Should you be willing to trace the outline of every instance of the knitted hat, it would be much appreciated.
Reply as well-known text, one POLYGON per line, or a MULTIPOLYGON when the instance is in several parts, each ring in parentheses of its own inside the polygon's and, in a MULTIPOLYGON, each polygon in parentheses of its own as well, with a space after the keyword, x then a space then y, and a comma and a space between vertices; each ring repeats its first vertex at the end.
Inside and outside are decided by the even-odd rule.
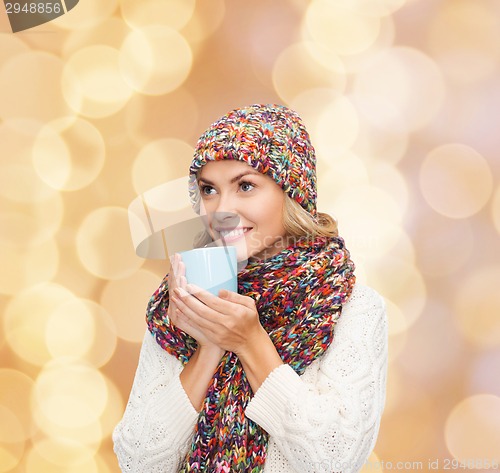
POLYGON ((229 112, 210 126, 199 139, 190 168, 189 190, 192 203, 198 212, 200 197, 197 181, 197 173, 206 162, 228 159, 239 160, 245 162, 258 171, 271 177, 288 195, 314 216, 316 215, 316 157, 309 135, 301 119, 297 113, 281 105, 270 104, 266 105, 256 104, 229 112))

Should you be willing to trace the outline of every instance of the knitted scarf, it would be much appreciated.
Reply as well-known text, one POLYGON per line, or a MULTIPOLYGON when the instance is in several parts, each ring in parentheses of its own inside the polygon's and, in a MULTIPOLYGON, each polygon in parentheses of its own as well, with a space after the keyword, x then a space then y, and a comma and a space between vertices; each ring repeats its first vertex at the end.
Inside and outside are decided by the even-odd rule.
MULTIPOLYGON (((350 296, 355 280, 353 263, 341 237, 311 239, 303 238, 276 255, 264 261, 250 262, 238 275, 238 293, 254 298, 261 323, 269 335, 284 363, 289 364, 299 375, 328 348, 333 338, 333 329, 342 309, 342 305, 350 296)), ((265 461, 268 438, 267 432, 254 422, 245 417, 245 409, 252 396, 252 391, 240 362, 233 352, 225 352, 209 385, 192 439, 192 444, 178 472, 247 472, 256 473, 262 470, 265 461)), ((196 340, 171 324, 167 316, 168 298, 167 277, 150 299, 146 316, 149 329, 155 336, 158 343, 168 352, 186 364, 197 347, 196 340)))

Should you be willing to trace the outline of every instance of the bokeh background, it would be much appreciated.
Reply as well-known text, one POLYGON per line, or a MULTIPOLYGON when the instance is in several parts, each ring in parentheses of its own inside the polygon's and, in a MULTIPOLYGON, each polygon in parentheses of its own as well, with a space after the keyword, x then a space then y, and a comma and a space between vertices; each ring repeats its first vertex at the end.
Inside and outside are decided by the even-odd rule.
POLYGON ((280 102, 297 110, 305 120, 318 153, 319 209, 335 216, 357 264, 359 281, 374 287, 386 298, 389 316, 390 358, 386 407, 376 448, 365 471, 456 469, 463 460, 470 471, 488 471, 490 462, 500 460, 500 79, 500 2, 496 0, 251 0, 81 0, 73 10, 55 21, 13 35, 2 4, 0 19, 0 472, 118 472, 110 435, 123 412, 132 383, 145 326, 144 313, 148 299, 169 267, 166 260, 143 260, 135 255, 129 231, 127 207, 137 196, 158 185, 185 176, 196 139, 211 122, 232 108, 258 102, 280 102))

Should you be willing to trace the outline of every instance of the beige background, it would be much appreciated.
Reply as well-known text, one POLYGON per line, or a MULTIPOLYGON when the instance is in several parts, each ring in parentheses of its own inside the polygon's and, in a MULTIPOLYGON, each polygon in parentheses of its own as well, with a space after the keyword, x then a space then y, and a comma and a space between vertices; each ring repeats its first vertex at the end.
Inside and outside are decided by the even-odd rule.
POLYGON ((442 470, 464 460, 470 470, 482 471, 484 460, 500 460, 500 251, 499 118, 500 2, 494 0, 332 0, 301 1, 83 0, 70 12, 53 22, 12 35, 3 6, 0 10, 0 294, 0 472, 118 472, 110 435, 125 408, 145 327, 143 311, 167 268, 167 261, 145 261, 134 254, 128 223, 127 206, 140 194, 162 183, 185 176, 196 139, 208 124, 232 108, 258 102, 280 102, 297 110, 304 118, 318 153, 319 209, 335 215, 358 268, 358 280, 374 287, 386 298, 390 322, 390 361, 386 407, 377 444, 365 471, 430 470, 429 459, 442 470))

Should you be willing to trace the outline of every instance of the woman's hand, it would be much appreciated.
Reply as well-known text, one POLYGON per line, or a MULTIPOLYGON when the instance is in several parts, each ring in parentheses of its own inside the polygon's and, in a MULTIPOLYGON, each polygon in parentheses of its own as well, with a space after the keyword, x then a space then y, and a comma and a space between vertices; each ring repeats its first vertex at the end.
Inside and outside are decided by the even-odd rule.
POLYGON ((249 347, 264 337, 268 338, 267 334, 261 325, 259 319, 259 315, 255 306, 255 301, 250 297, 222 289, 217 297, 207 291, 193 285, 187 285, 183 287, 178 287, 174 290, 176 305, 182 314, 182 318, 190 326, 203 333, 209 341, 225 350, 241 355, 247 351, 249 347))
POLYGON ((177 307, 173 299, 174 294, 174 290, 178 287, 186 288, 187 282, 185 275, 185 266, 182 262, 179 254, 175 253, 171 261, 171 267, 168 276, 169 300, 169 305, 167 313, 169 317, 172 322, 175 317, 177 307))
POLYGON ((208 348, 220 351, 222 357, 222 350, 210 341, 206 336, 203 331, 192 325, 184 314, 179 308, 179 301, 176 290, 183 291, 184 294, 187 294, 186 290, 187 282, 185 275, 185 267, 180 255, 176 253, 173 258, 172 265, 168 278, 169 298, 168 316, 174 325, 188 334, 195 339, 200 347, 208 348))
POLYGON ((169 300, 168 315, 171 321, 174 325, 188 334, 196 340, 198 344, 198 348, 184 367, 180 375, 180 380, 182 385, 194 408, 198 411, 202 408, 208 386, 224 352, 220 347, 210 341, 207 337, 204 332, 190 322, 181 309, 184 305, 178 294, 189 295, 186 291, 187 281, 185 275, 185 267, 180 255, 176 253, 173 258, 172 265, 168 278, 169 292, 169 300))
POLYGON ((190 325, 195 327, 204 333, 211 342, 225 350, 233 352, 238 356, 254 394, 258 390, 269 374, 283 363, 272 341, 260 323, 259 316, 253 299, 231 291, 221 290, 218 298, 207 291, 188 284, 186 288, 190 293, 186 293, 185 289, 175 289, 179 293, 178 306, 179 310, 183 313, 190 325))

